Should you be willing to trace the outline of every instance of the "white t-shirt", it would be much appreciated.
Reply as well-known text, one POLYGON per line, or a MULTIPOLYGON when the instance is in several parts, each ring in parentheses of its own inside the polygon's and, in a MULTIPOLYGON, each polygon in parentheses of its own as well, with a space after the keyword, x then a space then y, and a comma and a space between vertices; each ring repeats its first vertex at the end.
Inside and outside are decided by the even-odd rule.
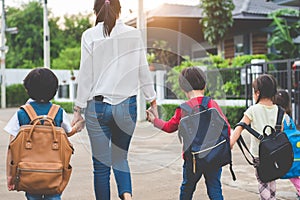
MULTIPOLYGON (((258 132, 258 133, 263 134, 263 130, 266 125, 271 125, 269 126, 275 127, 277 119, 278 108, 277 105, 267 106, 259 103, 252 106, 251 106, 245 111, 244 115, 245 115, 250 119, 251 127, 252 128, 258 132)), ((259 140, 251 135, 250 148, 250 152, 256 157, 258 157, 259 147, 259 140)))
POLYGON ((104 97, 104 102, 114 105, 118 104, 124 100, 131 96, 137 95, 139 87, 143 93, 146 100, 151 101, 157 97, 154 88, 153 79, 150 73, 147 61, 145 48, 142 39, 140 31, 132 27, 125 25, 121 20, 117 20, 115 25, 109 37, 103 37, 103 22, 98 23, 96 26, 88 29, 82 34, 81 47, 81 56, 80 67, 77 82, 78 82, 77 97, 75 101, 75 105, 85 109, 88 100, 91 100, 94 96, 103 95, 104 97))

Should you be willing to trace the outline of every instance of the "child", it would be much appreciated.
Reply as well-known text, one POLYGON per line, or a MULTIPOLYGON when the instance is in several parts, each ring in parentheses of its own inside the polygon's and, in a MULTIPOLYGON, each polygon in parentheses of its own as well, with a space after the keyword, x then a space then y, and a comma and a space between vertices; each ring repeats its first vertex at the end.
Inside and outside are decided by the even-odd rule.
MULTIPOLYGON (((276 81, 272 75, 264 74, 259 76, 252 84, 254 100, 257 101, 255 105, 249 107, 245 112, 243 118, 240 120, 248 125, 251 124, 251 127, 257 131, 257 132, 262 133, 265 126, 268 125, 275 127, 276 122, 277 118, 278 107, 273 103, 275 95, 277 91, 277 86, 276 81)), ((261 200, 275 200, 276 186, 276 182, 272 181, 267 183, 263 183, 259 178, 256 171, 256 176, 258 183, 258 187, 261 200)), ((251 137, 250 152, 256 157, 253 163, 258 163, 259 140, 254 137, 251 137)), ((237 126, 234 130, 230 139, 231 149, 233 146, 240 136, 243 129, 241 126, 237 126)))
MULTIPOLYGON (((217 200, 223 200, 222 190, 221 183, 220 179, 222 170, 220 169, 210 171, 196 170, 196 173, 194 175, 193 168, 193 163, 192 156, 191 152, 187 151, 183 153, 184 162, 183 169, 183 178, 180 195, 180 200, 188 200, 192 199, 196 186, 202 175, 204 175, 208 195, 210 199, 217 200)), ((193 108, 197 106, 201 105, 204 94, 206 83, 206 78, 204 72, 200 68, 196 67, 190 67, 184 69, 181 73, 179 77, 179 84, 181 88, 185 93, 189 100, 187 102, 189 106, 193 108)), ((170 120, 166 122, 160 119, 150 110, 147 111, 148 121, 152 122, 154 126, 166 132, 170 133, 178 130, 180 119, 184 116, 180 107, 178 107, 175 112, 174 116, 170 120)), ((214 100, 210 100, 208 104, 209 108, 213 107, 217 109, 225 119, 228 126, 228 134, 230 134, 230 126, 225 116, 223 115, 222 111, 218 105, 214 100)))
MULTIPOLYGON (((291 125, 292 117, 291 119, 292 113, 291 106, 291 102, 289 94, 285 91, 283 90, 279 90, 281 91, 278 91, 275 97, 275 103, 285 109, 284 122, 284 130, 289 129, 290 123, 291 125)), ((297 199, 300 200, 300 178, 298 177, 294 177, 289 179, 293 184, 295 187, 297 191, 297 199)))
MULTIPOLYGON (((33 107, 37 115, 46 115, 52 105, 50 101, 55 95, 57 91, 58 87, 58 80, 54 73, 50 70, 46 68, 36 68, 31 71, 26 77, 23 83, 27 93, 31 99, 27 102, 33 107)), ((10 142, 14 139, 18 133, 20 126, 30 123, 30 119, 26 112, 22 109, 19 109, 4 128, 10 135, 10 142)), ((64 128, 69 137, 74 134, 80 130, 84 122, 82 121, 76 123, 74 127, 71 127, 65 111, 61 108, 60 108, 54 120, 56 125, 64 128)), ((44 199, 51 200, 61 200, 61 194, 50 195, 38 194, 32 194, 26 193, 27 200, 40 200, 44 199)), ((14 190, 14 186, 10 170, 9 163, 11 159, 10 149, 8 149, 7 156, 7 186, 9 191, 14 190)))

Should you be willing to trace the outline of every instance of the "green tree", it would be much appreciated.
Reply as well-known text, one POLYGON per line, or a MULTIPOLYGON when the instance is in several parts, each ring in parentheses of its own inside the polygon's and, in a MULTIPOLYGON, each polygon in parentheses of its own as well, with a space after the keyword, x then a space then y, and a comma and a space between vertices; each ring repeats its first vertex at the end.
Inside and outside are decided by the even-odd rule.
POLYGON ((18 27, 18 34, 13 35, 7 34, 7 43, 9 47, 9 50, 7 54, 7 68, 31 68, 35 66, 41 66, 43 62, 43 10, 41 6, 38 2, 30 2, 27 4, 22 5, 20 8, 8 8, 7 13, 7 26, 12 27, 18 27), (32 64, 34 66, 28 66, 32 64))
MULTIPOLYGON (((202 13, 203 17, 200 21, 202 28, 205 40, 214 45, 218 44, 219 45, 218 50, 221 50, 220 45, 223 40, 228 29, 233 26, 233 21, 232 12, 234 8, 234 4, 233 4, 232 0, 201 0, 200 8, 204 9, 203 10, 202 13)), ((221 55, 221 51, 218 51, 218 54, 221 55)))
MULTIPOLYGON (((38 1, 31 1, 27 4, 23 4, 20 8, 9 7, 6 14, 7 18, 7 27, 18 27, 18 34, 14 35, 7 34, 7 44, 9 48, 6 61, 7 68, 31 68, 41 66, 43 66, 43 9, 41 5, 38 1)), ((85 16, 85 15, 80 14, 78 15, 64 16, 64 22, 62 25, 60 17, 49 17, 50 39, 51 68, 55 59, 56 61, 55 66, 65 66, 65 62, 59 65, 56 59, 61 55, 61 51, 67 48, 80 48, 81 36, 84 30, 91 27, 90 19, 90 15, 85 16)), ((80 54, 76 53, 77 58, 69 58, 74 61, 80 59, 80 54)), ((49 12, 49 16, 51 16, 51 9, 49 12)))
POLYGON ((92 26, 91 22, 90 21, 91 15, 84 15, 80 13, 77 15, 65 15, 64 18, 64 24, 62 30, 63 30, 64 38, 63 42, 62 44, 66 47, 72 47, 70 48, 76 47, 80 47, 81 40, 81 36, 84 31, 92 26))
POLYGON ((80 47, 75 47, 73 48, 66 48, 60 52, 59 57, 53 60, 52 68, 55 69, 68 69, 72 70, 75 69, 79 69, 80 59, 80 47))
POLYGON ((273 46, 277 51, 277 55, 275 55, 276 60, 277 59, 282 59, 295 58, 300 57, 300 45, 294 43, 294 39, 298 36, 300 37, 300 12, 299 10, 291 9, 283 9, 275 11, 268 15, 273 21, 270 26, 273 28, 272 34, 268 41, 268 46, 273 46), (297 19, 299 20, 288 20, 288 18, 292 18, 297 19))

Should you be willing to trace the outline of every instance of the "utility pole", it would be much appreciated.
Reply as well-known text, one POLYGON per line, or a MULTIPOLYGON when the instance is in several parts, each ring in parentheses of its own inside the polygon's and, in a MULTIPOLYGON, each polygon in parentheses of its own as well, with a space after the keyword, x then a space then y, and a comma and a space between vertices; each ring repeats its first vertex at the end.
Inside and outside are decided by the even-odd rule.
POLYGON ((44 12, 43 10, 44 15, 43 20, 44 38, 44 67, 50 68, 50 36, 49 32, 48 17, 47 0, 44 0, 44 12))
POLYGON ((8 46, 6 46, 6 32, 10 33, 11 34, 17 34, 18 32, 18 31, 17 27, 13 27, 9 28, 6 27, 6 21, 5 23, 6 18, 5 13, 5 0, 2 0, 2 6, 1 25, 1 45, 0 49, 1 53, 1 65, 0 72, 1 78, 0 76, 1 86, 1 108, 6 108, 6 76, 5 72, 6 64, 5 66, 6 58, 6 54, 8 50, 8 46))
POLYGON ((7 49, 6 43, 5 32, 6 28, 5 17, 5 4, 4 0, 2 0, 2 7, 1 24, 1 108, 6 108, 6 84, 5 67, 5 56, 7 49))
MULTIPOLYGON (((138 11, 137 24, 137 28, 141 30, 143 42, 145 47, 146 47, 147 43, 147 37, 145 17, 144 8, 144 4, 143 0, 139 0, 138 5, 138 11)), ((146 119, 146 102, 141 90, 141 86, 139 86, 137 98, 137 119, 138 121, 142 121, 146 119)), ((146 48, 145 49, 146 51, 146 48)))

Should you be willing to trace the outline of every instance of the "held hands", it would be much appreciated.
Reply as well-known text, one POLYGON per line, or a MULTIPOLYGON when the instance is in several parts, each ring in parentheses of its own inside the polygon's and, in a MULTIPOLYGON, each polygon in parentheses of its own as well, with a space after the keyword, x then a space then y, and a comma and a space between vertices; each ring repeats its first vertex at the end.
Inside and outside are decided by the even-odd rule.
POLYGON ((71 124, 72 127, 75 127, 77 132, 80 132, 83 128, 84 130, 85 122, 85 121, 80 112, 80 108, 78 111, 78 107, 76 110, 74 107, 74 111, 73 118, 71 124))
POLYGON ((148 121, 152 123, 154 123, 155 118, 158 118, 158 113, 156 105, 155 107, 153 107, 151 106, 147 111, 146 109, 147 119, 148 121))
POLYGON ((76 122, 74 126, 73 127, 75 128, 76 132, 80 132, 85 126, 85 120, 83 119, 81 120, 76 122))

